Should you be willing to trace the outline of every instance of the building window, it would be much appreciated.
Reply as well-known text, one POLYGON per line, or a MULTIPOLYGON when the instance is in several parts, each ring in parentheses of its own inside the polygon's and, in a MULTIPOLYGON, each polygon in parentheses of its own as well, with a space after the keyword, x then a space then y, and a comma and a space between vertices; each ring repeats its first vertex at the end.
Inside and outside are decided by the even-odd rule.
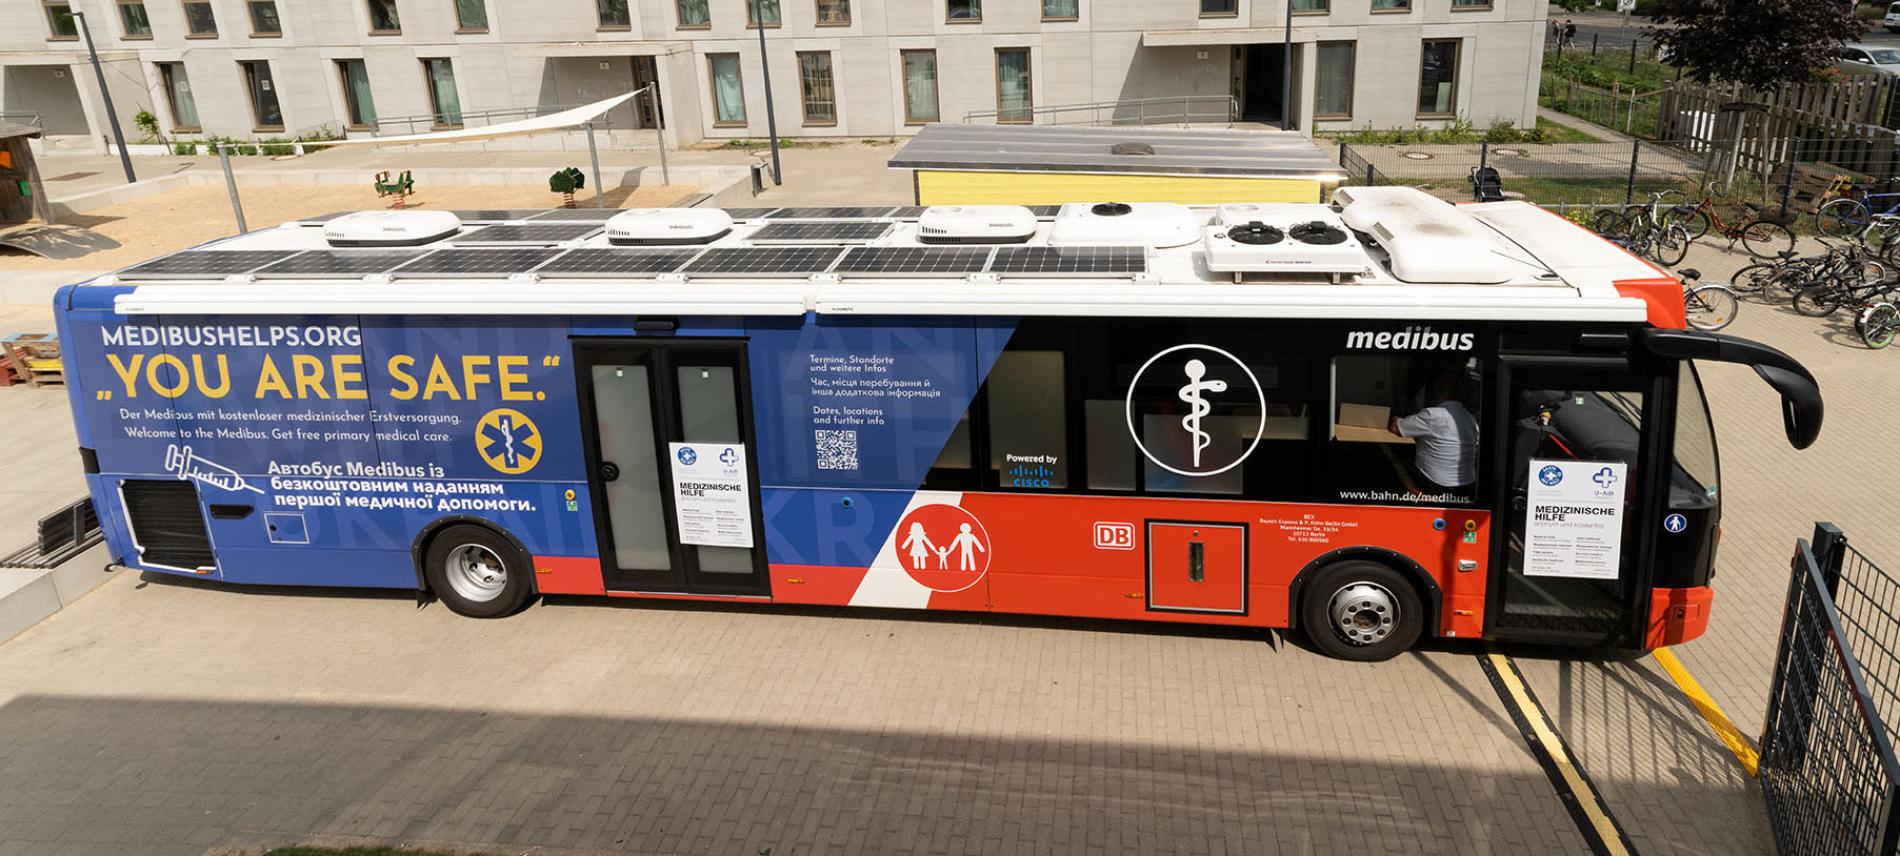
POLYGON ((1200 17, 1226 17, 1237 16, 1238 0, 1201 0, 1200 7, 1200 17))
POLYGON ((395 0, 367 0, 371 34, 396 34, 401 32, 399 14, 395 0))
POLYGON ((1326 474, 1336 498, 1429 503, 1474 503, 1480 445, 1481 397, 1479 361, 1469 357, 1377 354, 1349 354, 1334 359, 1332 417, 1326 474))
POLYGON ((77 39, 79 35, 70 2, 52 2, 48 0, 43 6, 49 30, 49 38, 56 40, 77 39))
POLYGON ((445 58, 422 59, 431 103, 434 126, 438 128, 459 128, 463 124, 452 61, 445 58))
POLYGON ((600 28, 613 30, 630 29, 631 21, 628 0, 597 0, 597 10, 600 28))
POLYGON ((1317 119, 1343 119, 1352 117, 1355 53, 1355 42, 1319 42, 1317 49, 1316 91, 1314 112, 1317 119))
POLYGON ((840 26, 849 25, 851 21, 850 6, 849 0, 816 0, 816 21, 819 26, 840 26))
POLYGON ((739 55, 735 53, 722 54, 711 54, 707 56, 714 110, 715 126, 737 126, 746 124, 746 113, 739 55))
POLYGON ((1410 11, 1411 6, 1411 0, 1371 0, 1371 11, 1378 12, 1410 11))
POLYGON ((255 129, 260 131, 283 130, 284 122, 269 63, 265 61, 245 61, 239 63, 244 75, 253 111, 255 129))
POLYGON ((161 63, 157 65, 169 104, 174 133, 188 133, 200 131, 201 126, 187 73, 182 63, 161 63))
POLYGON ((936 55, 934 50, 905 50, 900 53, 903 73, 905 123, 910 124, 920 124, 940 121, 936 55))
POLYGON ((218 32, 213 5, 209 2, 183 2, 183 9, 189 38, 212 38, 217 36, 218 32))
POLYGON ((336 61, 347 107, 349 126, 354 129, 372 129, 378 123, 365 63, 362 59, 348 59, 336 61))
POLYGON ((710 27, 710 21, 709 0, 678 0, 676 7, 678 19, 678 27, 682 29, 698 29, 710 27))
POLYGON ((145 4, 139 0, 119 0, 118 7, 125 39, 152 39, 152 30, 145 4))
POLYGON ((1452 0, 1452 7, 1454 10, 1477 9, 1490 9, 1493 5, 1492 0, 1452 0))
POLYGON ((996 52, 996 79, 998 123, 1031 123, 1033 119, 1030 52, 1030 48, 998 48, 996 52))
POLYGON ((946 0, 946 20, 953 23, 980 22, 982 18, 981 0, 946 0))
POLYGON ((752 27, 758 27, 762 22, 765 27, 777 27, 781 25, 781 13, 779 0, 745 0, 747 13, 747 26, 752 27))
POLYGON ((248 4, 253 36, 281 36, 282 28, 275 0, 252 0, 248 4))
POLYGON ((1423 42, 1417 115, 1422 118, 1454 116, 1456 111, 1456 83, 1460 45, 1459 39, 1429 40, 1423 42))
POLYGON ((1324 14, 1330 12, 1330 0, 1292 0, 1292 11, 1296 14, 1324 14))
POLYGON ((1079 0, 1042 0, 1042 20, 1047 21, 1060 21, 1077 20, 1079 11, 1079 0))
POLYGON ((458 32, 486 32, 488 28, 488 17, 486 11, 485 0, 455 0, 455 10, 457 18, 458 32))
POLYGON ((800 73, 801 92, 804 124, 829 126, 837 123, 837 105, 830 52, 799 52, 797 56, 800 73))

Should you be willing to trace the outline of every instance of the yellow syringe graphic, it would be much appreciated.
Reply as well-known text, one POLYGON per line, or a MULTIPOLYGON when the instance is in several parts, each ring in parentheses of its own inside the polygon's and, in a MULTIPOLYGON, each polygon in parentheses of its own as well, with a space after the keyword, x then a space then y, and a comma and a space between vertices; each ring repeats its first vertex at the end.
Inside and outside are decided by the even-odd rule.
POLYGON ((249 485, 240 474, 227 467, 194 455, 191 447, 169 444, 165 458, 165 469, 175 474, 181 479, 192 479, 230 491, 248 490, 262 495, 264 490, 249 485))

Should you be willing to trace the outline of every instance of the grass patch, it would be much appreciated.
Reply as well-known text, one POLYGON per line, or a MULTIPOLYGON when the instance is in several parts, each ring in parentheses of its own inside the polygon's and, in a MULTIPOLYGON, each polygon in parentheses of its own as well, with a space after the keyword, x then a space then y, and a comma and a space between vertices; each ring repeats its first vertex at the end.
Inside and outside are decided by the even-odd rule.
POLYGON ((1536 130, 1543 135, 1543 142, 1554 143, 1584 143, 1607 142, 1604 139, 1581 130, 1575 129, 1540 116, 1536 123, 1536 130))
POLYGON ((1532 129, 1519 129, 1509 120, 1499 120, 1481 130, 1462 117, 1441 128, 1414 127, 1384 130, 1376 130, 1370 127, 1352 131, 1316 133, 1314 136, 1354 145, 1388 145, 1500 143, 1533 143, 1552 142, 1546 125, 1541 121, 1532 129))

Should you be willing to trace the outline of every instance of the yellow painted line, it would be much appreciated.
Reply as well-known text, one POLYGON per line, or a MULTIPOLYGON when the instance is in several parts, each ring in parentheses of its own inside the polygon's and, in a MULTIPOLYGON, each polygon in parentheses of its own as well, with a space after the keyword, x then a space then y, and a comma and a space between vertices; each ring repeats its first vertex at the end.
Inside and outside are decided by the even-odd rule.
POLYGON ((1759 757, 1757 752, 1732 721, 1674 655, 1666 647, 1653 650, 1651 654, 1708 723, 1722 742, 1751 777, 1757 776, 1759 757))
POLYGON ((1487 656, 1525 721, 1529 723, 1537 739, 1551 759, 1596 833, 1605 853, 1611 856, 1629 856, 1630 852, 1623 844, 1623 836, 1601 803, 1598 794, 1571 759, 1563 743, 1552 729, 1541 708, 1535 704, 1519 679, 1516 669, 1507 657, 1494 651, 1487 651, 1487 656))

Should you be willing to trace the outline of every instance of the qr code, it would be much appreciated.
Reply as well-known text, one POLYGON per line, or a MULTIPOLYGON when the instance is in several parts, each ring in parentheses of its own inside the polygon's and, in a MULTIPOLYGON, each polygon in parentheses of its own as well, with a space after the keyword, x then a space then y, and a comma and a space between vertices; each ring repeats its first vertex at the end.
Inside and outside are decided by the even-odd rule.
POLYGON ((855 470, 859 469, 858 450, 858 432, 854 430, 829 430, 815 429, 817 468, 833 470, 855 470))

